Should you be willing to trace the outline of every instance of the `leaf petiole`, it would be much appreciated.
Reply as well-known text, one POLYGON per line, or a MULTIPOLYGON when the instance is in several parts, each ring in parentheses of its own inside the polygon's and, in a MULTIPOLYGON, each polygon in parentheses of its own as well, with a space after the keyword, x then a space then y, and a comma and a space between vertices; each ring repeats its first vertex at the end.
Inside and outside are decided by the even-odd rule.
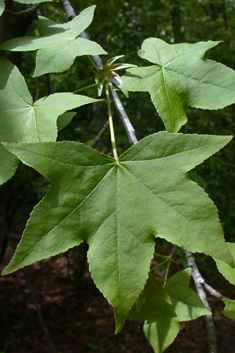
POLYGON ((85 90, 90 88, 97 87, 97 83, 92 83, 94 84, 91 84, 76 90, 72 92, 74 94, 85 90))
POLYGON ((164 281, 163 286, 164 287, 167 281, 168 274, 171 262, 172 262, 172 257, 170 254, 169 260, 167 264, 167 269, 166 269, 164 281))
POLYGON ((88 58, 91 63, 95 69, 95 71, 98 71, 98 69, 96 65, 89 55, 87 55, 88 58))
POLYGON ((118 158, 116 146, 115 137, 113 123, 111 108, 111 104, 110 100, 109 89, 108 81, 106 81, 105 84, 105 89, 107 101, 108 109, 109 122, 110 130, 111 141, 113 153, 115 160, 118 161, 118 158))
POLYGON ((168 259, 165 260, 152 268, 151 269, 150 271, 153 271, 157 268, 168 262, 168 259))

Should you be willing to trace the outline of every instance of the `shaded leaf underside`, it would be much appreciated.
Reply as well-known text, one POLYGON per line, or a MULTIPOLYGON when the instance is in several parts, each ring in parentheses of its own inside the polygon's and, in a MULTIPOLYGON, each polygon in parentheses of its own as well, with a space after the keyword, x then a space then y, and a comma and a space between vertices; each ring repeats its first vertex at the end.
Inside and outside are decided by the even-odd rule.
POLYGON ((189 284, 191 276, 191 267, 184 270, 179 272, 178 272, 169 279, 166 284, 164 288, 170 297, 172 302, 173 307, 176 313, 179 320, 184 321, 191 320, 203 315, 208 315, 212 313, 206 308, 201 300, 197 294, 193 290, 189 288, 189 284))
POLYGON ((191 267, 184 270, 179 272, 178 272, 167 281, 164 288, 158 283, 154 277, 154 274, 150 274, 144 289, 141 293, 136 303, 131 310, 129 314, 129 318, 139 321, 144 321, 144 331, 147 338, 153 347, 155 353, 161 353, 172 343, 178 332, 179 328, 179 321, 191 320, 203 315, 210 314, 210 311, 206 309, 202 302, 196 293, 188 287, 191 275, 191 267))
POLYGON ((130 312, 129 317, 130 319, 138 321, 144 321, 144 325, 143 327, 146 337, 154 349, 154 353, 162 353, 174 340, 179 330, 179 320, 176 315, 170 299, 165 290, 158 282, 151 278, 148 279, 143 292, 141 293, 145 298, 144 304, 140 310, 138 310, 136 305, 134 305, 130 312))

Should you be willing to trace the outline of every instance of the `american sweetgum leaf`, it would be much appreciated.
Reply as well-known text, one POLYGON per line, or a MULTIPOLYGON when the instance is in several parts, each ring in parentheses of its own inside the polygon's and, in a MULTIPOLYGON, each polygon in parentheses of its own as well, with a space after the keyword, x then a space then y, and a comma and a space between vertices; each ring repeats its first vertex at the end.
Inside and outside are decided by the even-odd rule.
POLYGON ((90 6, 83 11, 71 21, 62 25, 52 21, 48 22, 43 18, 39 21, 39 27, 42 28, 41 22, 48 24, 44 31, 44 37, 22 37, 10 40, 0 45, 0 49, 15 51, 27 51, 38 50, 36 60, 36 68, 33 76, 36 77, 49 72, 61 72, 67 70, 73 63, 77 56, 90 55, 97 55, 106 54, 106 52, 95 42, 85 39, 79 37, 80 33, 89 26, 93 18, 95 6, 90 6))
POLYGON ((179 330, 179 321, 191 320, 203 315, 210 314, 210 311, 206 309, 201 300, 195 292, 188 287, 191 275, 191 269, 189 268, 177 273, 168 280, 164 288, 150 275, 143 291, 140 295, 129 314, 129 318, 138 321, 144 321, 144 331, 148 340, 153 347, 155 353, 163 352, 174 340, 179 330))
POLYGON ((171 299, 173 307, 178 317, 179 321, 185 321, 194 319, 200 316, 211 314, 211 312, 207 309, 205 307, 203 303, 199 297, 193 290, 188 287, 190 282, 191 274, 191 267, 184 270, 179 272, 178 272, 169 279, 166 284, 164 288, 171 299))
MULTIPOLYGON (((232 268, 222 261, 218 259, 214 259, 216 263, 217 267, 217 268, 222 275, 232 284, 235 285, 235 268, 232 268)), ((234 260, 235 260, 235 243, 232 243, 228 242, 226 243, 229 250, 232 255, 234 260)))
POLYGON ((222 314, 231 319, 235 320, 235 300, 231 300, 226 298, 224 299, 223 300, 224 304, 225 302, 225 307, 223 311, 222 310, 222 314))
MULTIPOLYGON (((0 142, 32 142, 55 141, 57 137, 57 117, 68 110, 90 103, 98 101, 87 97, 70 93, 56 93, 40 99, 33 103, 33 100, 28 90, 25 80, 17 68, 11 62, 4 58, 0 58, 0 142)), ((0 144, 1 171, 0 169, 0 184, 2 184, 13 176, 18 165, 18 159, 10 153, 0 144)))
POLYGON ((179 321, 165 289, 160 286, 157 282, 153 283, 152 279, 150 277, 147 282, 143 292, 146 296, 145 301, 140 311, 139 309, 138 311, 136 305, 134 305, 130 312, 129 317, 130 319, 138 321, 144 321, 144 325, 143 327, 146 337, 152 346, 155 353, 162 353, 174 340, 179 330, 179 321))
POLYGON ((171 310, 169 313, 169 308, 167 302, 162 302, 161 310, 157 314, 156 321, 151 323, 145 322, 143 328, 145 335, 147 339, 153 348, 155 353, 160 353, 164 352, 166 348, 170 346, 173 342, 177 335, 179 330, 179 322, 178 318, 172 315, 171 310))
POLYGON ((187 121, 185 110, 187 106, 204 109, 220 109, 235 102, 235 72, 231 69, 219 63, 209 60, 203 58, 204 52, 220 43, 211 41, 192 44, 185 43, 179 44, 168 44, 162 40, 157 38, 150 38, 143 41, 142 48, 138 53, 141 58, 145 59, 154 64, 152 66, 129 69, 122 79, 128 91, 144 91, 149 92, 154 105, 163 121, 168 132, 177 132, 187 121))
POLYGON ((143 139, 121 155, 118 162, 112 158, 77 142, 55 142, 28 144, 3 144, 6 148, 23 162, 33 167, 48 179, 52 185, 47 195, 35 208, 28 222, 21 241, 11 262, 2 274, 7 274, 41 259, 63 252, 85 240, 89 245, 88 258, 93 279, 97 286, 114 307, 117 324, 117 331, 121 329, 130 309, 144 287, 154 249, 154 237, 159 236, 192 252, 203 252, 208 255, 222 259, 232 266, 233 259, 225 243, 216 208, 205 192, 187 176, 186 172, 195 167, 228 143, 231 137, 198 135, 169 134, 165 132, 159 132, 143 139))

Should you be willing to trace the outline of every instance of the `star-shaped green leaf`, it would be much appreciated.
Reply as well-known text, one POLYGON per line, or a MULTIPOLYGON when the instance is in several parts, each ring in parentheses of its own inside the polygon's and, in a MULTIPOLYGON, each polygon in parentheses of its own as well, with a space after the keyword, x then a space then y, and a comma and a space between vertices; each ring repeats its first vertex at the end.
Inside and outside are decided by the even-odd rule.
POLYGON ((168 280, 164 288, 168 294, 171 299, 173 307, 176 313, 179 320, 181 321, 185 321, 194 319, 200 316, 212 314, 208 309, 206 309, 203 303, 199 297, 193 290, 188 287, 190 282, 191 274, 191 267, 184 270, 179 272, 178 272, 168 280))
POLYGON ((130 312, 129 317, 130 319, 138 321, 144 321, 144 325, 143 327, 146 337, 152 346, 155 353, 162 353, 174 340, 179 330, 179 320, 177 317, 173 307, 165 289, 161 287, 161 285, 150 275, 144 289, 143 294, 145 298, 144 304, 140 310, 137 309, 136 305, 134 305, 130 312))
POLYGON ((73 63, 77 56, 88 55, 96 55, 107 54, 97 43, 79 37, 82 31, 86 29, 92 21, 94 12, 95 6, 91 6, 84 10, 70 22, 63 24, 58 24, 52 21, 46 22, 44 19, 39 20, 39 26, 40 28, 44 27, 40 23, 42 21, 47 23, 47 26, 44 30, 44 37, 22 37, 10 40, 0 45, 0 49, 16 51, 30 51, 39 49, 37 53, 36 64, 36 68, 33 76, 36 77, 46 73, 55 72, 61 72, 67 70, 73 63))
MULTIPOLYGON (((57 117, 66 111, 86 104, 96 102, 96 100, 83 96, 70 93, 56 93, 40 99, 33 103, 33 100, 28 90, 25 80, 17 68, 11 62, 4 58, 0 58, 0 141, 9 142, 32 142, 55 141, 57 137, 57 117)), ((18 164, 18 159, 10 153, 0 144, 0 157, 1 161, 0 180, 1 185, 14 175, 18 164)))
POLYGON ((179 321, 191 320, 203 315, 212 314, 205 307, 201 300, 195 292, 188 287, 191 275, 191 269, 189 268, 177 273, 168 280, 164 288, 154 279, 155 275, 151 273, 143 291, 140 295, 129 314, 129 318, 138 321, 144 321, 144 331, 147 338, 153 347, 155 353, 161 353, 172 343, 178 332, 179 328, 179 321))
POLYGON ((121 155, 118 162, 113 158, 100 153, 83 144, 72 142, 55 142, 28 144, 3 144, 7 149, 14 154, 23 162, 34 168, 51 181, 52 186, 46 197, 35 207, 28 222, 21 241, 11 262, 3 274, 7 274, 41 259, 63 252, 85 240, 89 245, 88 259, 93 279, 97 286, 114 307, 117 324, 117 331, 121 329, 130 309, 144 287, 148 275, 149 265, 154 249, 154 237, 161 237, 192 252, 201 252, 219 258, 233 266, 233 259, 225 243, 216 208, 203 189, 189 179, 186 172, 195 167, 228 143, 231 137, 198 135, 169 134, 165 132, 160 132, 145 138, 121 155))
POLYGON ((204 109, 220 109, 235 102, 235 71, 219 63, 209 60, 203 59, 203 55, 207 50, 215 46, 220 42, 201 42, 194 44, 182 43, 184 44, 168 44, 162 40, 157 38, 150 38, 143 41, 142 48, 138 53, 140 57, 149 61, 155 65, 151 66, 129 69, 122 79, 128 91, 144 91, 149 92, 152 100, 159 114, 163 121, 168 132, 177 132, 187 121, 185 110, 187 106, 204 109))

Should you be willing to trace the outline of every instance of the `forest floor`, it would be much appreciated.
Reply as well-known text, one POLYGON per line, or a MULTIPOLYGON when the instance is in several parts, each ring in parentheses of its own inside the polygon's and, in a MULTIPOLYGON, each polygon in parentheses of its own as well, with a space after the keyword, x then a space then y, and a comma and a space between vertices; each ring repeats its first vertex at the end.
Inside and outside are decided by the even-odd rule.
MULTIPOLYGON (((72 269, 68 264, 71 260, 62 254, 34 264, 13 274, 0 278, 0 312, 1 316, 0 323, 0 353, 87 353, 153 353, 153 350, 147 341, 142 330, 142 324, 128 320, 120 333, 114 335, 115 324, 112 308, 93 283, 88 268, 84 272, 80 294, 76 297, 73 282, 72 269), (43 319, 40 322, 37 307, 43 319)), ((190 322, 181 323, 180 331, 175 341, 165 352, 170 353, 208 353, 207 336, 203 318, 199 318, 190 322)), ((235 353, 235 321, 228 319, 221 314, 223 303, 209 296, 209 301, 213 311, 217 333, 218 353, 235 353)), ((13 250, 8 246, 1 272, 13 255, 13 250)), ((229 295, 234 300, 235 292, 230 288, 227 294, 225 288, 216 287, 225 295, 229 295)))

